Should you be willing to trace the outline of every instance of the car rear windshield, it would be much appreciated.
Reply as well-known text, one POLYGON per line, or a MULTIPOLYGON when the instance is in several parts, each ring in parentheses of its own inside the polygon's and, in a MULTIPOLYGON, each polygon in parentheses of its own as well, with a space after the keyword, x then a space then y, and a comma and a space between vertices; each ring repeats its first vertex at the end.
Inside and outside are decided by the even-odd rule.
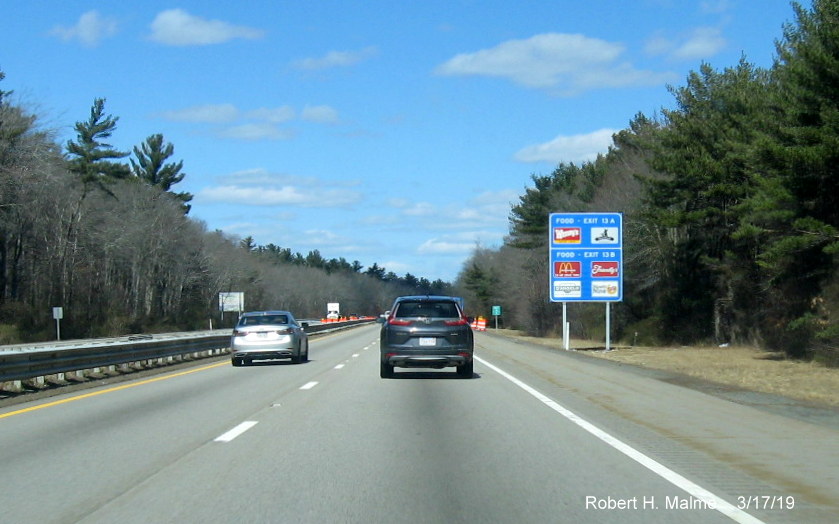
POLYGON ((400 318, 415 317, 440 318, 459 318, 459 312, 454 302, 446 301, 435 302, 423 301, 406 301, 400 302, 396 310, 395 316, 400 318))
POLYGON ((239 323, 240 326, 269 325, 280 324, 288 324, 288 315, 260 315, 258 316, 251 316, 242 318, 239 323))

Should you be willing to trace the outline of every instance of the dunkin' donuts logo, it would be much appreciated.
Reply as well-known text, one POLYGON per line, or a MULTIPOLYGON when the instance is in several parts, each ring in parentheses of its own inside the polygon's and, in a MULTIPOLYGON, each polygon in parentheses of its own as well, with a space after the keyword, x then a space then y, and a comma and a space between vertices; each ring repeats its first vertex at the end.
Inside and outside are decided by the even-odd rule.
POLYGON ((554 277, 559 278, 580 278, 582 275, 581 262, 575 261, 559 261, 554 263, 554 277))
POLYGON ((557 227, 553 229, 553 244, 580 244, 582 239, 581 228, 577 227, 557 227))

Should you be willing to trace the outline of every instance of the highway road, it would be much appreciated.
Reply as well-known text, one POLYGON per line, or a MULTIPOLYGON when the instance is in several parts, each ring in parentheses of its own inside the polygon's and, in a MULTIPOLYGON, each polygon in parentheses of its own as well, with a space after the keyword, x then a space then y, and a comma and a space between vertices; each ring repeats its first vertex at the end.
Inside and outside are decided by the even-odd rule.
POLYGON ((233 368, 228 359, 203 361, 188 367, 0 408, 0 521, 4 523, 166 523, 170 522, 361 523, 726 523, 833 523, 839 515, 839 426, 834 418, 803 420, 682 386, 666 377, 569 352, 551 350, 486 333, 476 333, 476 372, 471 380, 458 379, 453 370, 397 370, 397 377, 386 381, 378 377, 378 325, 368 325, 336 334, 311 338, 310 363, 296 365, 284 363, 233 368))

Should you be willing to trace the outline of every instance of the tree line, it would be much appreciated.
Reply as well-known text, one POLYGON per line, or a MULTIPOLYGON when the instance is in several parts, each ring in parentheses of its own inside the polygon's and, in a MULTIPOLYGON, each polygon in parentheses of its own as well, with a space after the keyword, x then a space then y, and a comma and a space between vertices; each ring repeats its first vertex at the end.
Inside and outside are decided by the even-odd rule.
MULTIPOLYGON (((784 25, 771 68, 758 68, 745 58, 720 70, 704 62, 679 86, 669 86, 674 106, 653 115, 637 114, 596 160, 580 164, 560 163, 549 175, 536 174, 509 213, 509 234, 501 247, 475 249, 453 283, 396 275, 375 263, 366 269, 357 261, 324 257, 317 249, 303 255, 282 247, 229 236, 189 217, 191 195, 172 188, 183 179, 183 163, 170 161, 175 150, 159 135, 153 135, 131 152, 117 151, 107 143, 119 119, 105 113, 103 99, 95 99, 88 120, 76 123, 77 138, 62 145, 38 121, 37 116, 10 102, 7 92, 0 91, 0 342, 52 338, 51 306, 65 307, 62 333, 76 337, 204 328, 218 315, 218 292, 243 291, 248 309, 286 308, 306 317, 321 317, 326 302, 341 301, 344 312, 375 313, 387 309, 394 296, 411 293, 463 294, 470 314, 489 316, 491 305, 503 305, 502 324, 541 336, 560 332, 561 306, 550 301, 548 293, 548 215, 553 212, 622 212, 624 216, 624 300, 612 309, 612 339, 635 343, 743 343, 836 363, 839 332, 836 311, 839 306, 839 183, 839 0, 814 0, 810 9, 793 2, 794 21, 784 25)), ((574 304, 569 312, 574 337, 604 338, 603 304, 574 304)))
POLYGON ((366 270, 359 262, 324 258, 316 249, 305 256, 275 245, 257 246, 251 238, 241 239, 208 229, 204 223, 188 216, 192 195, 173 188, 184 179, 183 161, 172 161, 175 147, 160 134, 151 135, 131 152, 118 150, 108 143, 120 119, 106 112, 104 99, 94 99, 88 119, 75 123, 76 138, 59 145, 53 132, 41 126, 37 115, 10 101, 10 91, 0 91, 0 344, 53 339, 55 335, 52 307, 63 307, 62 338, 79 338, 220 327, 219 292, 244 292, 246 309, 289 309, 302 318, 321 318, 328 302, 339 301, 346 313, 377 314, 387 309, 395 296, 411 293, 449 293, 451 285, 439 280, 433 282, 407 274, 402 278, 375 263, 366 270))
MULTIPOLYGON (((615 134, 609 152, 581 165, 562 163, 548 175, 532 175, 533 182, 510 211, 510 235, 499 249, 477 249, 457 280, 486 314, 492 304, 504 304, 506 323, 538 335, 560 331, 559 305, 549 303, 547 277, 549 212, 624 212, 624 301, 613 306, 613 333, 626 342, 752 344, 798 357, 813 357, 839 364, 839 274, 836 267, 839 248, 839 0, 814 0, 810 9, 793 2, 794 22, 783 25, 783 36, 775 43, 776 57, 771 69, 758 68, 745 59, 720 71, 705 63, 688 75, 685 85, 669 88, 676 104, 653 115, 636 114, 627 128, 615 134)), ((572 308, 572 330, 576 337, 603 337, 603 306, 587 304, 572 308)))

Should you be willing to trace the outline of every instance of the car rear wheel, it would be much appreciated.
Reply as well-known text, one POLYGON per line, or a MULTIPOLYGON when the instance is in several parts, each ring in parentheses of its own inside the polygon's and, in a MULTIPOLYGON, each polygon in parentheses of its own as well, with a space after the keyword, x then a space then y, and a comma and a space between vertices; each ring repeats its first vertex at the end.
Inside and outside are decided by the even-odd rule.
POLYGON ((384 362, 380 362, 380 378, 393 378, 394 374, 394 367, 384 362))
POLYGON ((473 362, 469 360, 469 362, 457 368, 457 373, 460 377, 465 378, 472 378, 473 374, 473 362))
POLYGON ((298 347, 298 350, 296 355, 292 357, 292 362, 295 364, 300 364, 304 362, 306 362, 307 359, 303 352, 302 345, 298 347))

